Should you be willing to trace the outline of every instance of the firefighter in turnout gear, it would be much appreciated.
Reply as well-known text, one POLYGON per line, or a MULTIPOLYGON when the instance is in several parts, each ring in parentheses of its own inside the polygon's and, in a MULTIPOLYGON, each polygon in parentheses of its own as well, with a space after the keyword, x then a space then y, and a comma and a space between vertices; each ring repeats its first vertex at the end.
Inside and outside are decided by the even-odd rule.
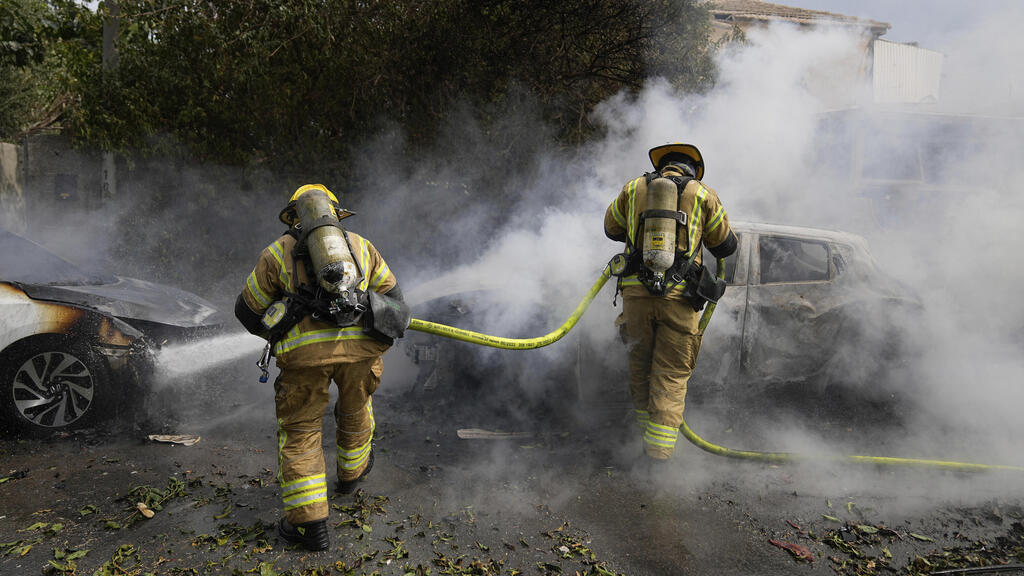
MULTIPOLYGON (((277 424, 278 474, 284 510, 278 533, 286 540, 316 551, 328 548, 328 488, 321 434, 322 418, 328 404, 331 380, 338 385, 338 399, 333 409, 337 427, 337 492, 352 493, 356 483, 369 473, 375 459, 372 444, 374 429, 372 396, 382 377, 382 355, 408 324, 407 311, 395 277, 376 248, 366 239, 341 227, 340 220, 353 214, 340 208, 334 194, 321 184, 300 186, 279 217, 290 229, 262 252, 236 303, 235 314, 247 330, 268 340, 269 353, 275 357, 280 373, 274 383, 277 424), (388 313, 379 311, 381 300, 389 310, 405 311, 404 326, 388 330, 388 313)), ((265 372, 268 356, 260 363, 265 372)))
POLYGON ((642 435, 644 452, 653 461, 667 460, 673 453, 681 423, 688 380, 695 366, 702 335, 699 329, 700 310, 707 301, 716 301, 724 291, 724 283, 713 276, 702 264, 701 247, 705 246, 715 258, 725 258, 736 250, 738 242, 729 225, 728 217, 716 193, 701 182, 705 164, 697 147, 687 144, 676 143, 652 148, 649 155, 655 171, 629 181, 605 212, 604 231, 610 239, 625 243, 626 270, 619 275, 618 286, 623 298, 623 310, 616 322, 627 349, 629 368, 629 390, 642 435))

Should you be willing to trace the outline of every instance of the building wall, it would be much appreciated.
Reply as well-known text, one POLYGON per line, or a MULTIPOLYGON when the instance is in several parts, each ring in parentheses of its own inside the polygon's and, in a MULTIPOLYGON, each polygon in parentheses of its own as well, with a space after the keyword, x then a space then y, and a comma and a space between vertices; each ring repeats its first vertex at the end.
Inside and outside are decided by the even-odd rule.
POLYGON ((99 154, 82 152, 74 149, 68 137, 57 134, 38 134, 26 138, 22 147, 22 155, 24 179, 23 184, 26 215, 33 225, 46 225, 60 220, 59 216, 64 213, 77 213, 99 207, 102 178, 102 166, 99 154))
POLYGON ((23 178, 21 174, 23 165, 19 161, 19 146, 9 143, 0 143, 0 227, 19 233, 24 231, 26 218, 25 209, 25 200, 22 183, 23 178))
POLYGON ((937 103, 940 98, 940 84, 944 58, 943 54, 910 44, 895 43, 879 39, 873 43, 873 82, 874 102, 879 103, 937 103))

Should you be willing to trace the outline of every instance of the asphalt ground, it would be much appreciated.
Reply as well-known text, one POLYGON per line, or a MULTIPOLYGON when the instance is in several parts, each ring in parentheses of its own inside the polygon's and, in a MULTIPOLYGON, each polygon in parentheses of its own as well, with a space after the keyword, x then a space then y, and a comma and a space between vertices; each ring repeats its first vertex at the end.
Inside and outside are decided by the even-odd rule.
MULTIPOLYGON (((0 573, 5 574, 695 574, 925 574, 967 566, 1024 564, 1024 476, 1019 473, 970 473, 815 462, 775 465, 726 459, 702 451, 682 439, 671 462, 651 469, 641 464, 639 435, 631 428, 629 408, 618 403, 521 407, 482 399, 515 397, 451 389, 407 393, 385 381, 376 397, 375 467, 356 495, 331 495, 331 550, 314 554, 288 546, 274 533, 281 511, 276 481, 275 428, 269 384, 259 385, 248 359, 175 379, 154 391, 132 423, 110 423, 74 434, 0 440, 0 573), (461 440, 456 432, 466 427, 523 434, 513 439, 461 440), (200 442, 188 446, 146 441, 151 433, 199 434, 200 442), (144 501, 155 514, 145 519, 136 503, 144 501)), ((692 427, 708 439, 737 448, 827 450, 894 455, 910 448, 906 426, 880 411, 830 410, 827 418, 803 402, 777 408, 759 400, 739 410, 691 404, 686 413, 692 427)), ((333 468, 333 425, 326 417, 324 437, 329 479, 333 468)), ((956 457, 979 457, 968 448, 957 448, 956 457)))

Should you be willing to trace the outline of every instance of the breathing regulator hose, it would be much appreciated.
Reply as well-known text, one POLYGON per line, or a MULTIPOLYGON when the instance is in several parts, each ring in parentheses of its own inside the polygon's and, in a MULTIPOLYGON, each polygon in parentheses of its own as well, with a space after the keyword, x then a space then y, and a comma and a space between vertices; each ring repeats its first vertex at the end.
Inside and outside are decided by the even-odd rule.
MULTIPOLYGON (((992 471, 996 470, 1024 472, 1024 466, 995 465, 924 459, 857 455, 807 455, 785 452, 768 452, 736 450, 711 443, 696 434, 683 419, 680 430, 684 437, 699 448, 707 452, 724 457, 772 463, 788 463, 817 460, 837 461, 881 465, 892 465, 960 471, 992 471)), ((597 295, 613 274, 612 269, 617 260, 613 258, 565 322, 555 330, 543 336, 532 338, 505 338, 412 318, 408 329, 495 348, 521 350, 541 348, 559 340, 573 328, 597 295)), ((702 334, 710 321, 716 306, 716 302, 708 302, 699 322, 699 329, 702 334)), ((717 259, 717 276, 722 281, 725 276, 725 259, 717 259)))

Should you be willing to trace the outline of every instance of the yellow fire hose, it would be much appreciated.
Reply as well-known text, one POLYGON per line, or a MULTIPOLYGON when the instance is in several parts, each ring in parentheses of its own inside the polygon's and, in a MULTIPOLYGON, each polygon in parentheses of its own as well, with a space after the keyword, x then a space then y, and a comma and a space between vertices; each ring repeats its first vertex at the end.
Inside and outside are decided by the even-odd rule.
MULTIPOLYGON (((684 420, 681 425, 680 430, 685 438, 699 448, 710 453, 725 457, 775 463, 784 463, 814 460, 829 460, 882 465, 895 465, 964 471, 1001 470, 1024 471, 1024 466, 994 465, 925 459, 854 455, 806 455, 784 452, 766 452, 735 450, 708 442, 695 433, 684 420)), ((565 322, 555 330, 543 336, 532 338, 511 338, 499 337, 414 318, 410 321, 409 329, 467 342, 496 348, 522 350, 540 348, 556 342, 571 330, 612 275, 611 268, 609 264, 565 322)), ((699 328, 702 333, 708 324, 717 304, 710 301, 705 308, 699 323, 699 328)), ((717 259, 717 277, 724 280, 725 268, 724 259, 717 259)))
POLYGON ((566 321, 555 330, 541 337, 520 339, 498 337, 413 318, 410 322, 409 329, 481 345, 504 349, 515 349, 520 350, 540 348, 551 344, 557 341, 570 331, 611 276, 610 267, 606 266, 601 275, 566 321))

